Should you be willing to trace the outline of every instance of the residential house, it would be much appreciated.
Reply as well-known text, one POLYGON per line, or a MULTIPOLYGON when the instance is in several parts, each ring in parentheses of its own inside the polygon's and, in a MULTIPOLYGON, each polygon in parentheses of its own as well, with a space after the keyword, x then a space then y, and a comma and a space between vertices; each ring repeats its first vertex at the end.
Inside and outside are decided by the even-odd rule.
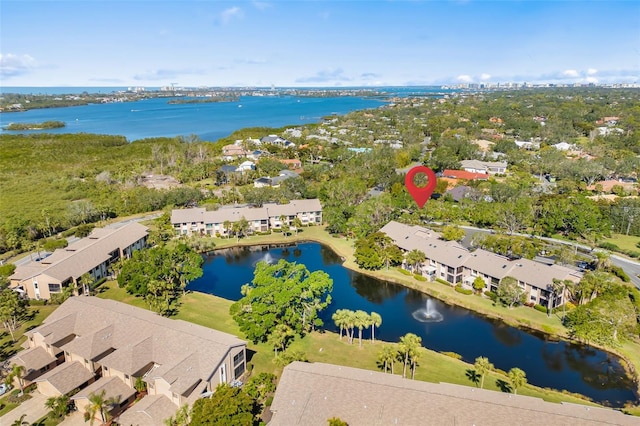
POLYGON ((574 145, 570 144, 566 142, 561 142, 550 146, 552 146, 558 150, 565 151, 567 151, 573 149, 574 149, 574 145))
POLYGON ((516 140, 515 143, 517 147, 522 149, 529 150, 537 150, 541 147, 539 142, 527 141, 522 141, 516 140))
POLYGON ((392 221, 379 230, 391 238, 398 247, 405 252, 416 249, 425 253, 425 260, 420 268, 420 272, 431 279, 440 278, 453 285, 459 284, 470 289, 476 277, 480 276, 485 282, 485 290, 495 291, 502 280, 508 276, 516 279, 526 295, 526 302, 554 307, 564 304, 569 294, 554 294, 549 290, 554 280, 569 280, 576 283, 582 278, 582 273, 563 266, 545 264, 526 259, 511 259, 480 249, 471 252, 456 242, 440 240, 437 234, 425 228, 407 225, 392 221))
POLYGON ((225 223, 232 224, 243 218, 249 222, 250 228, 249 232, 267 232, 273 228, 279 228, 279 216, 285 215, 290 226, 293 222, 294 217, 298 217, 304 225, 318 225, 322 223, 322 207, 318 199, 311 199, 307 200, 292 200, 286 204, 265 204, 261 207, 250 207, 246 206, 238 207, 223 207, 214 211, 208 211, 204 208, 176 209, 172 211, 171 222, 176 232, 181 235, 191 235, 195 234, 228 236, 231 230, 225 228, 225 223))
POLYGON ((470 172, 461 170, 457 170, 445 169, 442 173, 442 177, 469 181, 474 180, 488 180, 489 176, 488 174, 484 173, 470 172))
POLYGON ((237 167, 236 171, 241 172, 250 171, 255 170, 256 167, 255 164, 251 161, 248 160, 243 162, 237 167))
POLYGON ((261 177, 259 178, 254 180, 254 187, 256 188, 271 187, 272 185, 272 181, 270 177, 261 177))
POLYGON ((270 409, 273 414, 269 426, 327 426, 327 419, 338 418, 351 426, 388 425, 497 425, 531 424, 576 425, 593 426, 605 424, 628 425, 638 425, 637 419, 612 409, 575 404, 546 402, 539 398, 481 389, 475 387, 444 383, 435 383, 405 379, 400 376, 374 371, 321 363, 307 363, 295 361, 284 368, 270 409))
POLYGON ((279 162, 285 165, 291 170, 297 170, 302 168, 302 164, 301 160, 297 159, 283 159, 279 160, 279 162))
POLYGON ((26 332, 28 348, 15 356, 10 362, 25 366, 28 382, 35 382, 40 393, 48 397, 69 394, 80 412, 84 412, 91 395, 105 391, 105 399, 115 398, 118 402, 110 410, 119 425, 161 425, 183 405, 191 405, 198 399, 215 391, 218 384, 232 382, 243 377, 246 370, 246 342, 231 335, 184 321, 165 318, 149 311, 111 300, 89 297, 71 297, 58 308, 39 326, 26 332), (137 381, 144 381, 148 394, 131 406, 136 396, 135 386, 137 381), (43 370, 43 364, 50 361, 47 368, 43 370))
POLYGON ((462 160, 460 162, 462 169, 468 172, 475 173, 490 174, 488 175, 497 174, 503 174, 507 172, 507 162, 492 162, 476 160, 462 160))
POLYGON ((95 282, 110 275, 109 266, 121 258, 129 258, 134 251, 144 248, 147 242, 148 228, 138 223, 134 222, 121 227, 97 228, 87 237, 77 241, 62 249, 58 249, 49 256, 38 261, 32 261, 24 265, 19 265, 10 277, 10 287, 31 299, 42 300, 49 300, 53 294, 62 292, 63 288, 70 286, 77 285, 77 293, 82 293, 82 286, 78 286, 80 277, 88 272, 95 282))
POLYGON ((296 144, 292 142, 280 137, 276 135, 268 135, 260 139, 260 144, 266 144, 275 145, 284 148, 295 148, 296 144))
POLYGON ((222 149, 222 155, 224 160, 229 161, 239 158, 243 158, 247 156, 248 152, 241 145, 235 144, 231 144, 229 145, 225 145, 222 149))

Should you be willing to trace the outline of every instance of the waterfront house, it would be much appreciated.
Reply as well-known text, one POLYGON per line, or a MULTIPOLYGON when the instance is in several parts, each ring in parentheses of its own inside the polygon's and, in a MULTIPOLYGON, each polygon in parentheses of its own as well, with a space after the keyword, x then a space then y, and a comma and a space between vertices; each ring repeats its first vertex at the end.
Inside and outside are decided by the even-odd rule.
POLYGON ((184 321, 165 318, 149 311, 111 300, 89 297, 71 297, 58 308, 39 326, 26 332, 28 349, 17 354, 10 362, 25 366, 28 382, 35 382, 39 392, 50 398, 69 393, 79 411, 84 412, 91 395, 105 391, 105 399, 115 398, 118 402, 110 407, 110 414, 116 417, 117 424, 130 425, 161 425, 183 405, 191 405, 199 398, 211 394, 220 383, 230 383, 243 377, 246 370, 246 342, 231 335, 184 321), (146 383, 147 395, 132 405, 136 395, 136 382, 146 383), (48 367, 43 371, 42 365, 47 362, 48 367))
POLYGON ((576 425, 594 426, 604 424, 629 425, 638 425, 637 419, 612 409, 575 404, 546 402, 539 398, 481 389, 474 387, 443 383, 435 383, 405 379, 397 375, 349 367, 320 363, 307 363, 295 361, 284 368, 270 409, 273 414, 269 426, 327 426, 327 419, 338 418, 352 426, 387 425, 505 425, 525 424, 576 425))
POLYGON ((62 292, 63 288, 76 285, 78 295, 83 292, 82 286, 78 285, 79 278, 88 272, 95 282, 110 275, 109 266, 121 258, 129 258, 134 251, 144 248, 147 242, 148 228, 138 223, 134 222, 120 227, 102 228, 95 228, 90 235, 71 244, 65 248, 58 249, 49 256, 37 261, 32 261, 24 265, 19 265, 10 277, 10 287, 30 299, 47 300, 54 294, 62 292))

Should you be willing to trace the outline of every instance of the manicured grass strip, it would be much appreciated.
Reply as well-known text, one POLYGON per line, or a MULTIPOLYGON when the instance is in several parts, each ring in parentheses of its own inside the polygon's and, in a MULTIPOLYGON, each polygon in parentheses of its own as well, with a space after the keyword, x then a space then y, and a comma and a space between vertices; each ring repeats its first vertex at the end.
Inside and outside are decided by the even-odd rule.
MULTIPOLYGON (((335 332, 315 332, 293 342, 289 350, 302 350, 311 362, 320 362, 379 371, 377 360, 378 354, 384 345, 395 344, 379 341, 373 343, 364 339, 360 348, 356 338, 353 345, 348 344, 343 336, 342 342, 335 332)), ((236 324, 228 313, 232 302, 215 296, 191 291, 183 297, 179 312, 175 318, 181 319, 242 337, 236 324)), ((416 374, 416 380, 453 383, 474 386, 466 376, 467 369, 473 369, 472 365, 428 349, 423 348, 416 374)), ((249 342, 248 348, 252 353, 251 363, 255 372, 270 372, 279 376, 283 370, 273 362, 274 356, 272 348, 266 344, 254 344, 249 342)), ((595 405, 578 397, 558 392, 527 385, 517 393, 537 397, 553 402, 562 401, 595 405)), ((132 302, 132 297, 113 282, 109 282, 100 297, 109 298, 127 303, 132 302)), ((493 371, 485 379, 485 389, 499 390, 496 380, 508 381, 506 376, 493 371)), ((402 374, 402 363, 395 363, 395 374, 402 374)), ((136 306, 144 307, 138 299, 136 306)))

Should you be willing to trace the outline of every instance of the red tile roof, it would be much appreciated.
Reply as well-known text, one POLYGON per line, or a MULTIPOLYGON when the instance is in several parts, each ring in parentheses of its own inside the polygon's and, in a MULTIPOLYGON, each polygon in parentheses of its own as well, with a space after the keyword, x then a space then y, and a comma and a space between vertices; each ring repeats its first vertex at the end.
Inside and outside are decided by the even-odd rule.
POLYGON ((453 170, 447 169, 443 171, 442 176, 448 178, 460 179, 467 180, 488 180, 489 176, 488 174, 478 173, 469 172, 461 170, 453 170))

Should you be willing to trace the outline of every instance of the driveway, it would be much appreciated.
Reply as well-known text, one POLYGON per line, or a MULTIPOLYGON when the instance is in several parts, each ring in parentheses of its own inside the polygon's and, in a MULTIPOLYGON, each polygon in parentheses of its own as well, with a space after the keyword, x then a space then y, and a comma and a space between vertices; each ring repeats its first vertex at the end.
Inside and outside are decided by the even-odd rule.
POLYGON ((25 401, 15 408, 0 418, 0 426, 9 426, 16 420, 20 419, 23 414, 27 414, 24 420, 32 424, 47 414, 48 410, 44 405, 47 399, 47 397, 35 390, 30 394, 31 398, 25 401))
POLYGON ((74 411, 62 421, 59 425, 60 426, 86 426, 86 423, 84 419, 84 414, 78 411, 74 411))

